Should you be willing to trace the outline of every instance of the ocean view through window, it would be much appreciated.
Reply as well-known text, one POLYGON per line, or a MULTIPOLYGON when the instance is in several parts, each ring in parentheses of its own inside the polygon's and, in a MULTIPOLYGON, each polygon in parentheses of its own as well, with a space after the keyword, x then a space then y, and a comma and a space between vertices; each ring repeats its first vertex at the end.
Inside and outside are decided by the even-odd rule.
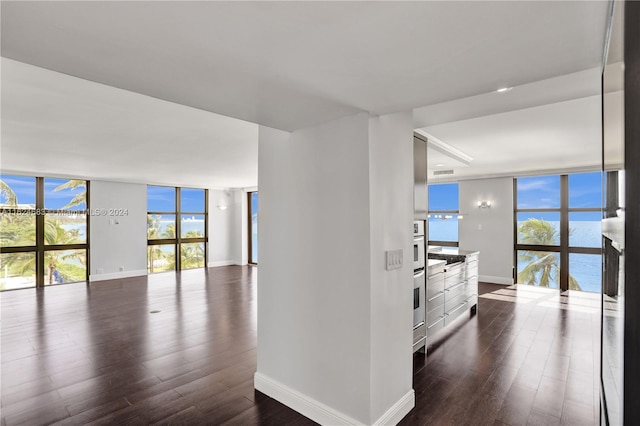
POLYGON ((151 273, 198 268, 206 267, 208 230, 208 193, 206 189, 155 186, 149 185, 147 189, 147 227, 148 249, 147 270, 151 273))
POLYGON ((1 216, 0 221, 0 290, 8 290, 76 282, 87 280, 87 260, 89 217, 88 213, 89 182, 85 180, 6 175, 0 175, 1 190, 0 201, 1 216))
POLYGON ((257 191, 251 191, 253 192, 248 192, 249 214, 249 263, 254 264, 258 264, 258 216, 259 196, 257 191))
POLYGON ((578 290, 592 292, 601 292, 601 234, 602 174, 597 172, 563 175, 524 177, 516 179, 515 224, 516 245, 515 249, 516 273, 516 283, 541 286, 565 290, 578 290))
POLYGON ((445 183, 441 184, 428 184, 428 245, 453 246, 458 246, 459 238, 458 230, 459 212, 459 188, 458 183, 445 183))

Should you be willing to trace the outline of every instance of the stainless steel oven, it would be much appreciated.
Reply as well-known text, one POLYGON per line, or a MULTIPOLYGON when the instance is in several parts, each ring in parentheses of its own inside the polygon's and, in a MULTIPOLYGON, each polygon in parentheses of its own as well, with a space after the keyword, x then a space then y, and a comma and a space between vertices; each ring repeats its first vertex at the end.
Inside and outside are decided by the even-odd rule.
POLYGON ((425 260, 425 248, 424 221, 414 221, 414 228, 413 258, 414 262, 414 279, 413 290, 414 294, 413 313, 413 350, 414 352, 424 347, 426 342, 426 326, 425 322, 426 308, 426 299, 425 295, 426 287, 425 260))

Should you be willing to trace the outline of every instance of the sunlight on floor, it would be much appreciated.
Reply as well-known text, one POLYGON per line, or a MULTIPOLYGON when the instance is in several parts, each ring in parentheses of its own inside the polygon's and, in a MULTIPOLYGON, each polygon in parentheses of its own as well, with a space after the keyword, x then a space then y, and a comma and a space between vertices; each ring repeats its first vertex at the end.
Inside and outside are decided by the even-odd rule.
MULTIPOLYGON (((553 289, 517 284, 487 293, 478 296, 481 298, 515 303, 526 304, 533 303, 539 306, 594 314, 599 313, 601 308, 601 295, 598 293, 593 293, 571 290, 560 293, 558 289, 553 289)), ((610 316, 618 316, 617 307, 617 302, 613 299, 605 296, 605 315, 610 316)))

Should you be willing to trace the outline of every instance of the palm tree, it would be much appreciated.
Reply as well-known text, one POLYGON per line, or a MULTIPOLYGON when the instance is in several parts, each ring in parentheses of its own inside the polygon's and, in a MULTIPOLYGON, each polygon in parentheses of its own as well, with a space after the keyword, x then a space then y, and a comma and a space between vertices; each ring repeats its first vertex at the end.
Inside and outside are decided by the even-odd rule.
MULTIPOLYGON (((52 284, 54 280, 71 282, 84 280, 86 276, 86 251, 71 250, 71 251, 45 250, 45 267, 47 271, 48 283, 52 284)), ((35 220, 29 215, 23 215, 3 214, 1 219, 0 242, 2 246, 25 246, 34 245, 36 240, 35 220)), ((44 237, 45 245, 60 245, 81 243, 79 229, 65 229, 60 219, 54 216, 45 218, 44 237)), ((35 271, 35 256, 30 253, 4 253, 1 265, 11 271, 12 275, 29 276, 35 271)), ((64 208, 72 207, 86 202, 86 181, 76 180, 70 180, 54 189, 56 191, 67 188, 85 188, 85 190, 77 194, 64 208)), ((0 193, 6 201, 3 205, 17 206, 18 202, 16 194, 8 184, 0 180, 0 193)))
MULTIPOLYGON (((148 248, 148 273, 167 271, 168 270, 174 269, 175 261, 175 256, 163 251, 161 245, 150 245, 148 248), (159 271, 155 271, 155 265, 157 260, 162 260, 163 258, 166 262, 159 271)), ((162 217, 159 215, 148 215, 147 220, 147 232, 149 240, 158 239, 171 239, 175 238, 175 223, 168 224, 163 230, 160 221, 162 217)))
MULTIPOLYGON (((45 258, 45 269, 47 274, 48 284, 53 284, 55 280, 59 282, 72 282, 81 281, 86 278, 86 250, 46 250, 44 254, 45 258)), ((45 245, 56 245, 73 244, 81 242, 78 229, 66 230, 59 220, 54 218, 48 218, 45 222, 45 230, 44 235, 45 245)), ((21 223, 13 223, 7 227, 3 221, 2 234, 3 245, 6 239, 10 240, 12 245, 30 245, 35 241, 35 228, 24 224, 25 220, 29 220, 28 216, 19 216, 21 223)), ((29 253, 4 253, 2 263, 12 275, 31 276, 35 270, 35 262, 36 256, 29 253)))
MULTIPOLYGON (((518 252, 518 260, 526 263, 526 265, 518 274, 518 282, 530 285, 535 285, 543 287, 549 287, 552 282, 557 282, 559 277, 560 271, 559 258, 558 253, 551 252, 523 250, 518 252)), ((523 222, 518 229, 518 241, 523 244, 532 245, 557 245, 559 240, 559 235, 558 231, 550 222, 543 220, 532 218, 523 222)), ((569 276, 569 290, 582 290, 577 281, 570 273, 569 276)))
POLYGON ((65 209, 77 206, 82 204, 86 204, 86 180, 78 180, 72 179, 54 188, 54 192, 56 192, 65 189, 69 189, 74 190, 78 188, 82 188, 82 191, 75 195, 73 199, 61 209, 65 209))
POLYGON ((17 206, 17 197, 15 193, 11 187, 5 182, 0 179, 0 194, 6 201, 2 204, 5 206, 17 206))
MULTIPOLYGON (((204 266, 204 243, 183 243, 181 246, 181 267, 184 269, 190 269, 204 266)), ((201 236, 197 230, 187 231, 183 238, 197 238, 201 236)))

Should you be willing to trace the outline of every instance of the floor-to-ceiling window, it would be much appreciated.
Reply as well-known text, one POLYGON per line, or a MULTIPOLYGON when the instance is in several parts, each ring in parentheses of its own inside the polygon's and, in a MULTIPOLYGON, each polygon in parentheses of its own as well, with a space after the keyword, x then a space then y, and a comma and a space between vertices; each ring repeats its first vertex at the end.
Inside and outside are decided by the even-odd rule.
POLYGON ((0 245, 1 254, 0 265, 0 290, 16 289, 82 281, 87 281, 88 221, 89 184, 85 180, 6 175, 0 175, 0 208, 1 212, 0 245))
POLYGON ((445 183, 441 184, 428 184, 428 245, 451 246, 458 247, 459 241, 458 231, 459 209, 459 187, 458 183, 445 183))
POLYGON ((208 233, 208 194, 206 189, 153 186, 149 185, 147 191, 148 212, 147 221, 148 253, 148 273, 199 268, 206 266, 208 233))
POLYGON ((599 293, 601 284, 601 222, 602 188, 600 171, 565 175, 539 176, 517 178, 515 182, 515 229, 516 241, 515 254, 517 269, 516 279, 518 283, 567 290, 581 290, 599 293))
POLYGON ((256 264, 258 263, 258 191, 248 193, 249 215, 248 221, 249 227, 249 263, 256 264))

